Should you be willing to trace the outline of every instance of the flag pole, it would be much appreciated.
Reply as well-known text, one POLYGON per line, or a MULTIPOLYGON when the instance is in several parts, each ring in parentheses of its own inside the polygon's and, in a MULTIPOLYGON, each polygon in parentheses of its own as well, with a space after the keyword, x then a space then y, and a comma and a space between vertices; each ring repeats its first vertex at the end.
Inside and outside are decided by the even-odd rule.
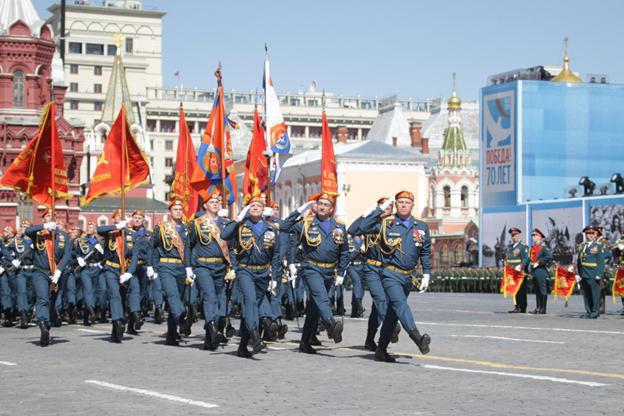
MULTIPOLYGON (((52 215, 52 221, 56 221, 55 209, 56 195, 55 167, 56 163, 56 149, 54 136, 54 132, 50 130, 51 146, 51 206, 50 210, 52 215)), ((53 276, 56 270, 55 249, 55 230, 51 230, 52 254, 47 258, 51 258, 52 262, 49 266, 53 276)), ((54 102, 50 101, 47 111, 47 117, 55 116, 52 114, 54 102)), ((57 284, 51 282, 50 289, 52 292, 56 292, 57 288, 57 284)), ((56 120, 51 120, 50 126, 52 127, 52 123, 56 120)), ((44 126, 46 122, 44 118, 44 126)))
MULTIPOLYGON (((227 209, 228 207, 228 202, 226 199, 226 183, 225 154, 226 152, 225 127, 219 140, 221 140, 221 148, 220 163, 222 190, 222 208, 227 209)), ((220 61, 217 70, 216 68, 215 74, 217 81, 218 85, 217 92, 220 101, 223 97, 222 92, 223 89, 222 84, 221 64, 220 61)), ((220 103, 225 109, 225 102, 220 103)))
POLYGON ((265 156, 267 160, 267 206, 271 207, 272 199, 273 199, 271 194, 272 190, 271 183, 272 180, 271 175, 272 155, 271 148, 270 133, 269 131, 270 127, 267 123, 267 102, 266 95, 268 83, 271 82, 270 75, 267 70, 268 68, 268 47, 265 42, 265 52, 264 69, 265 75, 264 84, 264 114, 265 134, 266 152, 265 156))
MULTIPOLYGON (((120 166, 121 182, 121 207, 120 220, 125 221, 125 197, 126 175, 127 143, 126 143, 127 121, 125 103, 122 103, 121 110, 123 123, 121 137, 121 162, 120 166)), ((121 243, 122 245, 119 249, 124 258, 120 258, 120 269, 122 273, 125 273, 125 227, 121 229, 121 243)))

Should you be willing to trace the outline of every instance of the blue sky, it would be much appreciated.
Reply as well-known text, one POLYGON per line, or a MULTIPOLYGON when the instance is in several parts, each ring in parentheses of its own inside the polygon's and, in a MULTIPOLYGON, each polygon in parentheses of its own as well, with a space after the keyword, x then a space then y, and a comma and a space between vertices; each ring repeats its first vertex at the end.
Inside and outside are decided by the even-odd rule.
MULTIPOLYGON (((316 0, 312 1, 280 0, 263 1, 163 0, 144 0, 145 9, 156 8, 167 13, 163 21, 164 85, 177 85, 173 73, 179 69, 185 87, 209 88, 215 85, 213 71, 219 61, 223 63, 224 87, 245 91, 261 87, 264 42, 268 43, 271 56, 272 76, 278 92, 294 92, 306 89, 312 80, 328 91, 346 95, 383 96, 397 94, 402 97, 429 98, 449 95, 452 72, 457 72, 458 94, 465 99, 476 99, 488 75, 513 69, 538 65, 558 65, 562 59, 564 34, 570 37, 571 67, 585 78, 586 73, 607 73, 614 84, 624 82, 624 59, 621 53, 624 30, 620 20, 624 13, 624 2, 615 0, 598 1, 490 1, 422 1, 316 0)), ((32 0, 42 18, 50 16, 46 9, 53 0, 32 0)))

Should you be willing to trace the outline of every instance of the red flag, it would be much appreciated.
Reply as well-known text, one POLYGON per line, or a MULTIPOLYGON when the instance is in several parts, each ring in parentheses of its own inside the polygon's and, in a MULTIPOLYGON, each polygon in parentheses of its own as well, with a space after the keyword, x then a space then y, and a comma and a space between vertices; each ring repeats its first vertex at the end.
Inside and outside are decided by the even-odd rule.
POLYGON ((512 266, 505 266, 500 290, 503 294, 505 298, 509 295, 514 296, 514 305, 515 303, 515 296, 523 282, 524 278, 522 271, 518 271, 512 266))
POLYGON ((558 298, 558 296, 563 296, 567 302, 569 298, 573 293, 576 280, 575 273, 570 271, 566 268, 562 266, 557 266, 556 270, 554 283, 552 293, 554 296, 555 302, 558 298))
POLYGON ((230 204, 234 203, 236 198, 236 189, 233 152, 232 152, 230 135, 227 128, 232 122, 228 120, 225 114, 223 92, 220 69, 215 72, 218 82, 218 90, 215 99, 198 152, 197 163, 191 176, 191 185, 205 201, 216 186, 224 190, 224 199, 230 204))
POLYGON ((179 131, 178 144, 174 174, 174 178, 171 189, 173 196, 183 202, 183 212, 184 220, 187 221, 193 216, 197 208, 199 196, 196 190, 191 186, 190 179, 197 163, 196 156, 191 136, 185 118, 183 107, 180 105, 179 114, 179 131))
POLYGON ((263 153, 266 149, 265 132, 259 115, 256 108, 254 111, 254 125, 252 138, 248 152, 245 167, 243 190, 244 195, 255 195, 265 191, 267 187, 268 169, 268 165, 267 160, 263 153))
POLYGON ((618 267, 615 274, 613 281, 612 290, 612 300, 615 305, 615 297, 617 296, 624 297, 624 269, 618 267))
POLYGON ((38 134, 27 144, 8 168, 0 180, 0 185, 13 188, 24 193, 39 203, 51 208, 53 203, 53 189, 55 199, 69 199, 67 173, 65 168, 62 147, 58 135, 56 124, 55 107, 54 103, 49 103, 45 109, 38 134))
POLYGON ((125 105, 122 104, 121 110, 106 139, 102 153, 99 159, 86 196, 82 200, 84 207, 95 199, 103 196, 120 194, 123 184, 126 191, 134 188, 146 182, 149 176, 149 167, 147 159, 141 150, 130 130, 126 115, 125 105))
POLYGON ((338 195, 337 170, 336 162, 331 133, 327 121, 326 113, 323 110, 322 117, 322 146, 321 169, 321 192, 336 196, 338 195))

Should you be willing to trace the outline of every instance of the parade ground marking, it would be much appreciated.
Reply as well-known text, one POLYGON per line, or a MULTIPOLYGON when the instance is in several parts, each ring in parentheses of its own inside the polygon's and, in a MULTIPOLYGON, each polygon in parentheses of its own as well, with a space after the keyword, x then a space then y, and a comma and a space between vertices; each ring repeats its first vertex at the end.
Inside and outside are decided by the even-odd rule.
POLYGON ((522 330, 551 331, 556 332, 565 332, 584 333, 595 334, 618 335, 624 335, 624 331, 593 330, 550 327, 551 328, 543 327, 528 327, 524 326, 502 325, 478 324, 463 324, 451 323, 429 322, 418 322, 419 325, 443 326, 458 327, 487 328, 507 329, 522 330))
POLYGON ((76 330, 81 332, 99 334, 104 333, 108 333, 108 331, 99 330, 89 329, 80 328, 76 329, 76 330))
POLYGON ((19 364, 15 363, 6 361, 0 361, 0 365, 11 366, 16 366, 19 364))
POLYGON ((507 341, 518 342, 538 343, 547 344, 555 344, 562 345, 566 342, 558 341, 551 341, 541 340, 525 339, 513 338, 497 336, 492 336, 470 335, 450 335, 450 337, 467 338, 472 338, 487 339, 507 341))
POLYGON ((478 370, 461 368, 447 367, 425 364, 424 365, 412 364, 413 365, 423 368, 446 371, 483 374, 503 376, 512 377, 555 382, 571 384, 575 384, 592 387, 601 387, 608 386, 608 384, 586 381, 574 380, 540 375, 526 374, 506 372, 496 371, 478 370))
POLYGON ((86 380, 85 383, 97 385, 115 390, 139 394, 148 396, 186 404, 206 408, 215 408, 219 405, 184 398, 172 395, 159 393, 154 391, 130 387, 94 380, 86 380))

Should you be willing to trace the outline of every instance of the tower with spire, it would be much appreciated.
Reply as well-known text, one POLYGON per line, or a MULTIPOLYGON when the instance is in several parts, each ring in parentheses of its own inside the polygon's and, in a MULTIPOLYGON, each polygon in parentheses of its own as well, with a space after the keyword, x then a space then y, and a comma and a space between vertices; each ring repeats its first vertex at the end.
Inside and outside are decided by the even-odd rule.
POLYGON ((444 132, 443 144, 438 154, 437 167, 444 168, 461 168, 471 165, 471 160, 470 153, 467 148, 461 123, 461 100, 456 91, 455 80, 455 73, 453 73, 453 83, 452 96, 447 100, 448 120, 449 125, 444 132))

